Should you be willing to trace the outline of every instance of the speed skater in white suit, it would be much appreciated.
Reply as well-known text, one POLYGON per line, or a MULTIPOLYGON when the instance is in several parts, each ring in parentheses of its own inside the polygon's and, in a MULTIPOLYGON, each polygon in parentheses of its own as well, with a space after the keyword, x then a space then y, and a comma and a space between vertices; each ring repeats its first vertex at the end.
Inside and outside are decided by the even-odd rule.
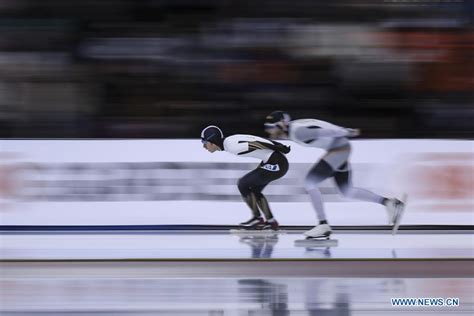
POLYGON ((324 179, 333 178, 339 190, 345 197, 358 200, 377 203, 385 206, 389 217, 389 223, 395 227, 399 222, 405 203, 396 198, 386 198, 365 189, 354 187, 351 180, 351 169, 349 161, 351 146, 348 138, 359 136, 359 130, 346 128, 316 119, 300 119, 291 121, 289 114, 281 111, 275 111, 268 115, 265 122, 265 130, 269 135, 271 139, 289 139, 304 146, 314 147, 323 149, 327 152, 310 170, 305 179, 305 189, 310 196, 314 208, 320 223, 312 229, 304 233, 309 238, 329 238, 332 232, 326 216, 321 193, 318 186, 324 179))

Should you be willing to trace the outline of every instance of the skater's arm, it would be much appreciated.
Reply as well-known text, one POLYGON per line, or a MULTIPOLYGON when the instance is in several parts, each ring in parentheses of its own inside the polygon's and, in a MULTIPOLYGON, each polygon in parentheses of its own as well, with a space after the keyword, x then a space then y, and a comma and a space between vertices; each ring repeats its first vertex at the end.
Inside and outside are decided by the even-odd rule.
POLYGON ((286 154, 290 152, 291 150, 290 146, 286 146, 280 143, 275 141, 271 141, 271 143, 262 142, 258 141, 253 142, 249 143, 249 148, 262 149, 267 149, 280 152, 286 154))
POLYGON ((302 126, 297 128, 294 133, 297 138, 303 141, 311 141, 318 138, 327 137, 335 138, 342 137, 353 137, 358 136, 359 132, 358 130, 339 127, 333 128, 322 128, 318 126, 302 126))
POLYGON ((243 135, 235 135, 229 137, 225 139, 224 144, 225 150, 231 153, 238 155, 242 155, 250 153, 254 151, 263 150, 269 150, 281 152, 285 154, 290 152, 290 147, 274 141, 251 136, 243 135))

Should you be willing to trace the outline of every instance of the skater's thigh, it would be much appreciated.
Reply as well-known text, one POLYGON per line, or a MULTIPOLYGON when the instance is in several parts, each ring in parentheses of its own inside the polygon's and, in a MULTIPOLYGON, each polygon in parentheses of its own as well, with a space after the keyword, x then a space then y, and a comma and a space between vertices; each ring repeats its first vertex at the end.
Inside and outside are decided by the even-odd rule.
POLYGON ((336 184, 342 191, 346 188, 351 186, 351 168, 349 162, 346 162, 345 164, 341 166, 339 170, 334 173, 334 179, 336 183, 336 184))
POLYGON ((260 167, 259 173, 260 171, 260 177, 262 181, 262 184, 265 183, 267 184, 278 179, 283 177, 286 173, 288 169, 280 169, 276 171, 272 171, 261 168, 260 167))
POLYGON ((256 193, 258 198, 260 193, 261 194, 264 189, 267 185, 268 184, 265 184, 261 185, 256 185, 251 187, 251 191, 255 193, 255 195, 256 193))
POLYGON ((278 156, 274 157, 272 156, 273 159, 266 164, 260 166, 243 176, 239 181, 239 187, 246 187, 254 189, 257 191, 261 192, 264 188, 267 185, 271 182, 280 178, 285 175, 288 169, 288 164, 286 158, 282 159, 278 156), (269 163, 271 166, 267 167, 269 163))
POLYGON ((259 170, 261 174, 261 178, 268 183, 282 177, 287 173, 289 166, 287 158, 282 154, 278 152, 274 152, 266 163, 260 165, 259 170))
POLYGON ((259 184, 260 173, 258 169, 259 168, 257 168, 244 175, 243 177, 239 179, 238 184, 239 187, 248 187, 248 188, 259 184))
POLYGON ((270 171, 266 170, 262 168, 258 168, 258 179, 255 180, 253 187, 257 189, 263 190, 263 188, 271 182, 278 179, 282 176, 280 172, 270 171))
POLYGON ((315 164, 308 173, 305 180, 305 186, 307 189, 315 186, 326 179, 331 177, 334 175, 334 171, 330 165, 324 160, 321 160, 315 164))
POLYGON ((252 179, 252 182, 250 186, 251 191, 255 192, 256 193, 261 193, 266 186, 271 182, 275 180, 276 180, 282 176, 279 172, 269 171, 262 168, 259 168, 256 173, 258 176, 252 179))

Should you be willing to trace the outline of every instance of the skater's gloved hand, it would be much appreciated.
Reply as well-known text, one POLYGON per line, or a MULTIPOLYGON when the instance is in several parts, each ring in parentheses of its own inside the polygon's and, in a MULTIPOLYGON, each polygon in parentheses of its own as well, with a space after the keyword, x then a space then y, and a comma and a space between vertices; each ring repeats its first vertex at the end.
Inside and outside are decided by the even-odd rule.
POLYGON ((346 130, 348 133, 348 137, 356 137, 360 135, 360 129, 355 129, 347 128, 346 130))
POLYGON ((271 140, 272 144, 263 143, 259 142, 261 144, 265 147, 270 149, 273 150, 278 151, 284 154, 286 154, 290 152, 291 150, 290 146, 287 146, 281 143, 271 140))

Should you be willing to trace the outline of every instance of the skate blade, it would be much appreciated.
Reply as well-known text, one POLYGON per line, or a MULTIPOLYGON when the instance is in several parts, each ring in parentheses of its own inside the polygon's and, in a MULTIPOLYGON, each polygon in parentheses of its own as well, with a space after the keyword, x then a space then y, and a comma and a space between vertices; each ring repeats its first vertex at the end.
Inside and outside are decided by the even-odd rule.
POLYGON ((230 232, 231 234, 243 236, 271 236, 281 234, 285 234, 286 232, 287 231, 280 230, 276 231, 272 230, 256 230, 236 229, 231 229, 230 232))
POLYGON ((296 240, 295 242, 295 246, 298 247, 336 247, 338 244, 338 240, 334 239, 304 239, 302 240, 296 240))
POLYGON ((404 204, 403 208, 401 209, 395 222, 392 229, 392 235, 396 235, 398 231, 401 221, 403 215, 406 208, 407 196, 407 194, 404 194, 401 200, 404 204))

